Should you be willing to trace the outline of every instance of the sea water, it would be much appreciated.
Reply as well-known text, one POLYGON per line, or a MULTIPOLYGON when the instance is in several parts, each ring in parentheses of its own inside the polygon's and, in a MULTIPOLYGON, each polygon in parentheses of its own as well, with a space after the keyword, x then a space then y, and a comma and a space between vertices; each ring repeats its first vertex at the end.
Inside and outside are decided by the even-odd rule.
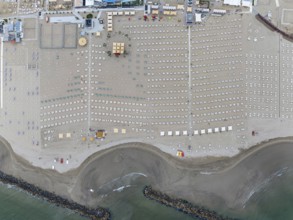
MULTIPOLYGON (((145 178, 141 178, 135 181, 131 182, 124 186, 118 184, 113 189, 109 189, 102 202, 101 206, 110 208, 113 220, 188 220, 195 219, 168 207, 166 207, 155 202, 147 199, 143 195, 142 190, 145 184, 145 178)), ((233 217, 246 220, 286 220, 293 219, 293 176, 292 172, 288 172, 274 178, 267 184, 257 192, 254 193, 246 204, 240 214, 234 213, 233 217)), ((0 185, 0 219, 3 220, 67 220, 86 220, 70 210, 61 208, 32 196, 13 187, 9 187, 6 185, 0 185)), ((223 214, 226 211, 222 210, 223 214)), ((121 182, 123 185, 125 182, 121 182)))
POLYGON ((104 198, 103 205, 109 207, 111 211, 113 220, 175 220, 189 220, 196 219, 177 211, 174 209, 160 204, 154 201, 152 201, 144 197, 143 193, 143 189, 146 183, 142 182, 136 181, 131 186, 126 187, 122 190, 115 190, 110 193, 104 198))
POLYGON ((244 209, 245 214, 244 215, 244 219, 257 220, 289 220, 293 219, 293 171, 288 171, 276 176, 267 184, 257 192, 253 195, 247 203, 244 209))
POLYGON ((0 184, 0 219, 3 220, 86 220, 86 218, 80 216, 76 213, 68 209, 62 208, 54 205, 39 198, 33 196, 16 188, 9 185, 0 184))

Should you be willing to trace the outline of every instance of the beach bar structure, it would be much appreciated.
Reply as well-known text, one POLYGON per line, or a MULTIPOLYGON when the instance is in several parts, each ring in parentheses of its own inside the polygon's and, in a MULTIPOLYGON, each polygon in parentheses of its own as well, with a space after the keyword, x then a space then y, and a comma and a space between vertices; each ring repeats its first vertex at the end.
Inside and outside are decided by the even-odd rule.
POLYGON ((152 9, 151 12, 152 15, 158 15, 159 13, 159 6, 157 5, 152 5, 151 8, 152 9))
POLYGON ((216 15, 221 16, 226 14, 228 12, 226 10, 220 9, 215 9, 214 8, 213 13, 212 15, 216 15))
POLYGON ((87 39, 85 37, 81 37, 78 42, 79 46, 83 47, 87 45, 87 39))
POLYGON ((124 54, 124 43, 113 42, 113 46, 112 53, 116 55, 124 54))
POLYGON ((112 32, 113 30, 113 19, 112 15, 113 17, 113 12, 107 12, 107 30, 108 32, 112 32))
POLYGON ((177 10, 184 10, 184 5, 178 4, 177 6, 177 10))
POLYGON ((98 130, 96 133, 96 137, 97 139, 101 139, 105 138, 106 134, 105 130, 98 130))
POLYGON ((195 23, 201 23, 202 21, 201 14, 199 13, 195 13, 195 23))
POLYGON ((162 7, 163 9, 163 14, 166 15, 173 16, 177 15, 177 13, 176 8, 177 10, 176 6, 169 6, 168 4, 162 7))
POLYGON ((205 129, 202 129, 200 132, 201 135, 206 133, 205 129))

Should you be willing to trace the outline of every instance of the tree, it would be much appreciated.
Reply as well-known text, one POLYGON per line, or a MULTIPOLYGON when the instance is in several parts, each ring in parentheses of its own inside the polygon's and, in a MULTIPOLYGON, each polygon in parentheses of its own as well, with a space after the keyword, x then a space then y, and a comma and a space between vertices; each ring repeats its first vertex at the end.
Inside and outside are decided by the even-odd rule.
POLYGON ((93 18, 93 14, 89 14, 85 17, 88 19, 92 19, 93 18))

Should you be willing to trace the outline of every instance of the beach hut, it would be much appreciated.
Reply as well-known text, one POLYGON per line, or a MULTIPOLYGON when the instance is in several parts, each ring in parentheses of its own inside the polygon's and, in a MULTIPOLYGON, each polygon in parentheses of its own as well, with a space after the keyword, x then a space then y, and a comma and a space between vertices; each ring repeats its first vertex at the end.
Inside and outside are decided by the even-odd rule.
POLYGON ((96 133, 96 137, 97 139, 101 139, 105 137, 106 135, 106 134, 105 130, 98 130, 96 133))
POLYGON ((184 157, 184 152, 181 150, 177 150, 177 156, 180 157, 184 157))
POLYGON ((163 131, 161 131, 160 134, 160 136, 165 136, 165 132, 163 131))

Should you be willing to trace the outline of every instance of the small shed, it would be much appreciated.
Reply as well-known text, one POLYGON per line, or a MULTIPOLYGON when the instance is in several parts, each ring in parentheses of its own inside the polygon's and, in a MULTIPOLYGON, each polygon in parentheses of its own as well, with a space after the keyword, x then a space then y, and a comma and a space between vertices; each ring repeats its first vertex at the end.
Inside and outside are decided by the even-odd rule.
POLYGON ((100 139, 105 138, 106 134, 105 130, 98 130, 96 133, 96 138, 100 139))
POLYGON ((180 157, 184 157, 184 152, 181 150, 177 150, 177 156, 180 157))

